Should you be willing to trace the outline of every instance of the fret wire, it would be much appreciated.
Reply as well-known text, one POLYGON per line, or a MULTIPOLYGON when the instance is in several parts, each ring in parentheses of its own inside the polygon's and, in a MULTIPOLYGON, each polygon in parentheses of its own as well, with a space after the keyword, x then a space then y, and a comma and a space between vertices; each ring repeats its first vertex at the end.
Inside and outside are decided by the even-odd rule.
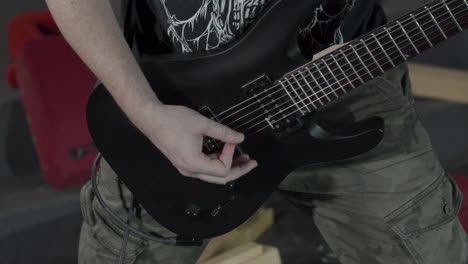
POLYGON ((365 48, 368 52, 372 58, 375 62, 378 67, 382 72, 383 73, 385 72, 378 62, 373 54, 369 48, 365 43, 363 39, 360 39, 360 40, 365 48))
POLYGON ((304 107, 302 107, 302 109, 307 108, 308 111, 309 109, 309 112, 311 112, 309 108, 308 110, 307 105, 305 103, 303 97, 302 99, 300 95, 299 95, 297 91, 289 80, 288 78, 284 78, 291 89, 297 96, 298 100, 303 104, 301 105, 304 105, 304 107))
MULTIPOLYGON (((425 34, 423 30, 421 30, 421 33, 423 33, 425 39, 428 36, 425 34)), ((391 60, 390 58, 390 60, 392 64, 393 66, 394 64, 391 60)), ((345 54, 342 54, 345 56, 346 60, 347 58, 345 54)), ((409 19, 407 19, 406 22, 409 22, 409 19)), ((380 44, 380 43, 377 39, 377 43, 380 44)), ((385 49, 382 48, 382 49, 385 53, 385 49)), ((393 39, 395 38, 391 39, 393 41, 396 39, 393 39)), ((393 42, 394 45, 397 42, 393 42)), ((400 52, 401 54, 401 50, 399 50, 400 52)), ((388 54, 387 52, 386 57, 388 54)), ((413 19, 415 18, 413 17, 412 17, 413 19)), ((417 22, 416 19, 415 22, 417 22)), ((446 20, 445 20, 443 21, 448 21, 446 20)), ((387 35, 389 33, 388 31, 387 35)), ((337 59, 333 58, 334 59, 336 60, 337 59)), ((338 62, 337 65, 339 65, 338 62)), ((355 73, 357 73, 356 70, 355 73)), ((357 76, 359 76, 358 73, 357 76)), ((429 22, 425 23, 426 24, 429 22)), ((396 46, 398 47, 397 44, 396 46)), ((349 64, 349 59, 348 62, 349 64)), ((419 24, 418 22, 417 24, 419 24)), ((421 40, 420 38, 419 40, 421 40)), ((353 70, 355 70, 354 68, 353 70)), ((388 45, 388 42, 387 43, 388 45)), ((406 59, 406 56, 405 57, 406 59)))
MULTIPOLYGON (((419 40, 423 39, 421 38, 417 39, 419 40)), ((448 20, 443 20, 446 21, 448 20)), ((433 30, 432 32, 434 32, 433 30)), ((406 47, 408 47, 407 45, 406 47)), ((434 27, 433 26, 433 28, 434 28, 434 27)), ((346 59, 346 56, 345 57, 346 59)))
POLYGON ((390 38, 390 39, 393 43, 405 61, 407 61, 406 55, 404 54, 395 41, 393 37, 389 31, 388 28, 384 27, 384 30, 390 38))
MULTIPOLYGON (((423 34, 426 39, 432 46, 432 44, 427 35, 422 28, 419 28, 423 34)), ((387 29, 388 32, 385 32, 391 36, 390 40, 391 39, 394 45, 395 44, 396 44, 395 39, 391 34, 388 28, 387 29)), ((413 14, 411 14, 411 17, 418 26, 419 27, 421 27, 420 26, 419 22, 415 19, 413 14)), ((403 54, 402 57, 406 60, 407 58, 408 57, 404 54, 402 52, 400 48, 399 50, 400 54, 403 54)), ((386 56, 389 58, 389 62, 390 60, 393 67, 395 65, 391 59, 391 57, 390 59, 387 52, 386 56)), ((409 18, 404 21, 408 23, 409 23, 410 19, 409 18)), ((381 43, 377 40, 375 41, 381 46, 381 43)), ((382 49, 385 54, 386 52, 382 45, 382 49)), ((400 47, 397 45, 395 45, 398 49, 400 47)), ((444 8, 442 7, 437 8, 440 10, 440 8, 444 8)), ((344 56, 346 56, 345 54, 344 56)), ((375 37, 375 34, 374 35, 375 37)))
POLYGON ((335 62, 335 63, 339 69, 341 71, 348 82, 349 83, 351 84, 352 88, 355 88, 354 84, 351 81, 348 76, 344 71, 338 62, 333 54, 330 54, 330 55, 335 62))
POLYGON ((340 50, 340 51, 343 56, 354 72, 358 78, 361 82, 361 83, 365 83, 364 82, 363 80, 354 67, 346 56, 344 52, 342 51, 344 50, 340 50))
POLYGON ((346 92, 346 91, 340 83, 340 82, 337 78, 336 76, 326 62, 322 60, 326 67, 328 69, 332 76, 336 81, 338 85, 344 92, 345 94, 346 92))
MULTIPOLYGON (((443 20, 446 21, 448 20, 443 20)), ((420 38, 419 40, 421 40, 420 38)), ((465 0, 465 2, 466 2, 466 1, 465 0)), ((458 15, 458 14, 457 13, 457 15, 458 15)), ((296 112, 297 112, 297 111, 296 110, 296 112)))
POLYGON ((432 13, 426 5, 425 7, 426 11, 429 13, 432 19, 433 20, 440 31, 445 39, 448 39, 445 33, 442 29, 439 24, 435 18, 432 13))
POLYGON ((417 26, 420 30, 431 47, 433 47, 433 43, 432 42, 428 37, 425 32, 422 28, 420 24, 414 16, 413 14, 410 14, 410 17, 413 19, 417 26))
MULTIPOLYGON (((307 80, 307 79, 302 72, 303 71, 299 71, 297 72, 301 75, 305 82, 307 86, 308 86, 314 96, 315 95, 318 99, 318 95, 317 97, 315 92, 307 80)), ((314 101, 311 100, 312 104, 315 109, 319 109, 318 108, 315 104, 314 101)), ((321 103, 320 100, 319 102, 321 103)))
MULTIPOLYGON (((445 19, 444 21, 446 21, 445 19)), ((358 74, 358 76, 359 76, 359 75, 358 74)))
MULTIPOLYGON (((303 91, 306 96, 308 100, 312 102, 309 96, 307 96, 307 94, 303 87, 300 84, 298 80, 294 74, 291 75, 294 80, 302 91, 303 91)), ((306 105, 307 110, 310 112, 312 112, 308 106, 306 105)))
MULTIPOLYGON (((264 127, 262 128, 261 129, 256 131, 257 132, 253 132, 255 133, 264 129, 265 128, 267 127, 264 127)), ((254 126, 249 128, 250 129, 251 129, 257 126, 258 124, 254 126)), ((293 113, 294 113, 294 112, 293 111, 293 113)))
MULTIPOLYGON (((419 38, 418 41, 423 39, 421 38, 419 38)), ((330 56, 334 59, 335 59, 334 56, 330 56)), ((343 54, 346 59, 347 57, 343 54)), ((337 65, 340 65, 338 63, 337 61, 337 65)), ((444 20, 444 22, 446 21, 448 20, 444 20)), ((410 46, 406 46, 404 47, 408 47, 410 46)), ((435 28, 433 27, 432 27, 433 29, 435 28)), ((345 77, 347 77, 346 74, 345 77)), ((434 32, 433 30, 432 32, 434 32)), ((387 43, 389 43, 388 41, 387 43)), ((427 24, 427 23, 426 22, 426 24, 427 24)), ((341 52, 342 52, 342 51, 341 50, 341 52)), ((381 52, 381 54, 382 54, 382 53, 381 52)), ((380 59, 381 59, 381 58, 380 57, 380 59)), ((359 76, 359 75, 358 74, 358 76, 359 76)))
POLYGON ((372 34, 371 34, 376 41, 378 45, 383 52, 385 56, 386 56, 393 67, 395 67, 396 66, 384 48, 373 32, 372 34))
POLYGON ((289 92, 286 87, 280 79, 279 81, 280 85, 281 85, 292 101, 296 106, 301 113, 303 113, 302 110, 293 98, 289 92))
POLYGON ((374 76, 368 68, 364 63, 361 58, 359 54, 357 52, 354 46, 351 44, 350 46, 353 51, 356 55, 358 59, 364 67, 368 73, 371 77, 372 78, 374 78, 374 76))
MULTIPOLYGON (((305 66, 306 71, 309 73, 313 80, 317 85, 317 87, 320 91, 321 92, 324 94, 326 94, 326 91, 325 93, 324 89, 321 88, 321 86, 316 79, 312 73, 307 66, 306 68, 305 66)), ((327 97, 326 97, 329 101, 330 102, 332 101, 327 97)), ((322 102, 321 103, 324 105, 322 102)))
POLYGON ((395 22, 397 23, 402 30, 405 35, 413 47, 414 49, 417 53, 418 54, 420 54, 420 51, 419 50, 413 42, 400 22, 400 21, 395 22))
POLYGON ((443 3, 449 13, 453 19, 461 33, 463 30, 463 29, 460 24, 459 24, 457 20, 450 9, 445 0, 442 0, 443 3))
MULTIPOLYGON (((292 115, 294 113, 293 111, 292 115)), ((255 127, 255 126, 254 125, 254 127, 255 127)), ((252 128, 253 128, 253 127, 252 126, 252 128)))
MULTIPOLYGON (((331 57, 336 60, 335 58, 333 57, 335 56, 331 56, 331 57)), ((338 66, 340 64, 336 61, 337 63, 338 66)), ((344 55, 344 56, 346 59, 348 58, 344 55)), ((346 79, 347 77, 347 75, 345 74, 346 79)), ((357 76, 359 76, 358 73, 357 76)), ((419 40, 421 40, 420 38, 419 40)), ((342 51, 341 50, 341 52, 342 52, 342 51)), ((382 54, 382 53, 381 52, 381 54, 382 54)), ((349 60, 348 59, 348 61, 349 61, 349 60)), ((330 93, 329 92, 329 94, 330 94, 330 93)))
MULTIPOLYGON (((314 65, 321 76, 323 80, 324 79, 327 86, 331 89, 333 93, 337 98, 339 97, 336 93, 334 89, 332 87, 328 81, 325 77, 321 70, 320 69, 317 64, 314 64, 314 65)), ((322 60, 321 60, 322 62, 324 61, 322 60)))
MULTIPOLYGON (((420 26, 417 20, 415 19, 413 14, 409 14, 411 15, 411 17, 418 26, 419 28, 420 26)), ((232 108, 232 106, 230 109, 226 110, 224 110, 221 114, 225 113, 232 108)), ((465 0, 463 1, 467 4, 465 5, 468 6, 468 4, 467 0, 465 0)), ((439 6, 438 9, 439 10, 441 9, 439 8, 444 8, 443 6, 439 6)), ((422 29, 421 32, 425 35, 426 35, 422 29)), ((460 5, 459 5, 455 8, 460 8, 460 5)), ((427 36, 423 36, 426 38, 427 41, 429 39, 425 37, 427 36)), ((409 18, 405 20, 406 21, 410 20, 409 19, 409 18)), ((428 43, 430 43, 431 44, 429 40, 428 43)), ((422 12, 418 13, 421 14, 421 13, 422 12)))

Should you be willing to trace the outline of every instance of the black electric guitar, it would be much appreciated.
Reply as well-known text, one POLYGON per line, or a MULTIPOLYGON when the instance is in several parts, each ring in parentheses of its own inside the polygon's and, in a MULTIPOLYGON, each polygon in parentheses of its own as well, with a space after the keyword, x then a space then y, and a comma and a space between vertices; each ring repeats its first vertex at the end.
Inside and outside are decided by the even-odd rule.
MULTIPOLYGON (((139 64, 158 97, 166 104, 183 105, 200 111, 204 115, 245 134, 246 138, 236 151, 247 153, 261 164, 250 173, 226 185, 217 185, 182 176, 163 154, 128 120, 104 86, 98 85, 93 91, 88 101, 87 118, 90 132, 99 150, 122 180, 152 217, 171 231, 188 238, 208 238, 223 234, 237 227, 256 211, 289 173, 296 168, 313 163, 346 159, 368 151, 377 145, 383 137, 383 121, 379 116, 356 123, 320 126, 313 115, 317 110, 386 71, 462 31, 468 27, 468 0, 435 1, 350 43, 313 62, 301 56, 298 48, 296 35, 298 28, 316 6, 318 1, 304 0, 278 0, 272 2, 262 11, 255 23, 234 42, 218 50, 191 54, 169 54, 146 59, 139 64)), ((209 153, 221 151, 223 145, 206 137, 203 151, 209 153)))

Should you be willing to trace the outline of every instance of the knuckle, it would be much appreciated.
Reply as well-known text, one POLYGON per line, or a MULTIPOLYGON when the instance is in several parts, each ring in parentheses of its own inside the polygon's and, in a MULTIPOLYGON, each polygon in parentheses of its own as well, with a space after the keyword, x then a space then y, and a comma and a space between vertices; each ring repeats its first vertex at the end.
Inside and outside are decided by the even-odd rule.
POLYGON ((224 138, 228 136, 228 128, 225 126, 223 125, 220 127, 221 131, 221 136, 224 138))

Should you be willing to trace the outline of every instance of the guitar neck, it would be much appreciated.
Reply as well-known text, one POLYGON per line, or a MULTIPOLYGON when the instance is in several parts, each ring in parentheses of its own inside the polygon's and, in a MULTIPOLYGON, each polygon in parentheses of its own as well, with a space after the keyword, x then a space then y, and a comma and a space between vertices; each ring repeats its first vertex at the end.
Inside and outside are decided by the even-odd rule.
POLYGON ((448 0, 444 1, 434 1, 430 4, 422 7, 355 40, 335 51, 317 60, 307 64, 289 73, 278 81, 279 85, 287 94, 292 103, 295 112, 299 112, 304 115, 326 105, 359 86, 438 44, 464 30, 468 27, 468 0, 448 0))

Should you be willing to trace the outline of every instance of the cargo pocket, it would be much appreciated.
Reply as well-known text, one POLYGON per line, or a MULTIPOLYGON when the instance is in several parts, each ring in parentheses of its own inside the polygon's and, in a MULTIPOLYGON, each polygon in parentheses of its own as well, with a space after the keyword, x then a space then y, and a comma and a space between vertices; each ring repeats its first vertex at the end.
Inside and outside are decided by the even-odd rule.
MULTIPOLYGON (((80 248, 86 249, 79 253, 82 260, 88 260, 82 263, 117 263, 120 254, 124 233, 123 229, 120 226, 101 206, 95 197, 92 186, 89 182, 82 187, 80 198, 82 212, 86 227, 80 238, 80 248), (90 262, 88 256, 92 256, 94 262, 90 262)), ((138 256, 146 249, 149 242, 129 234, 125 257, 125 263, 134 263, 138 256)))
POLYGON ((454 256, 449 256, 452 250, 461 244, 464 235, 460 228, 459 220, 453 221, 456 219, 461 206, 462 199, 462 195, 454 180, 444 172, 428 187, 422 192, 405 204, 384 218, 388 225, 399 237, 413 257, 418 263, 460 263, 455 259, 449 260, 454 256))

